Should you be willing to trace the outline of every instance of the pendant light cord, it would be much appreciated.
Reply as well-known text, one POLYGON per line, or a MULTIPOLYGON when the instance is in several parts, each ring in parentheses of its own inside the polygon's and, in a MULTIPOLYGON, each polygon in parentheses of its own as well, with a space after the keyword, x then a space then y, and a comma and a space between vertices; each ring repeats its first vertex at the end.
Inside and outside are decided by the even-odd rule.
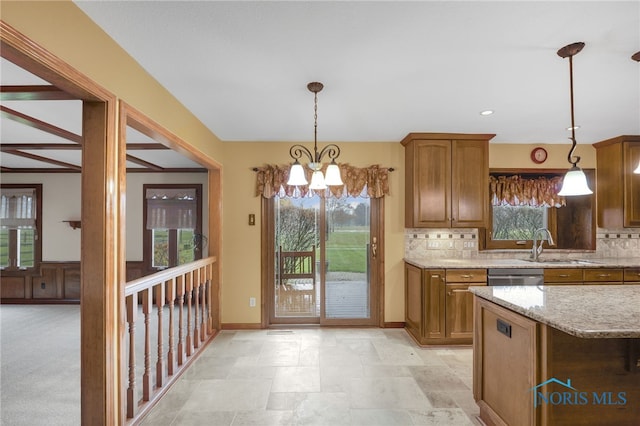
POLYGON ((572 135, 570 138, 572 142, 572 147, 569 152, 567 158, 569 163, 576 167, 581 158, 580 156, 574 156, 573 154, 576 148, 577 142, 576 143, 575 132, 574 107, 574 102, 573 79, 573 66, 572 62, 573 56, 572 54, 569 58, 570 80, 570 92, 571 114, 571 129, 572 135))

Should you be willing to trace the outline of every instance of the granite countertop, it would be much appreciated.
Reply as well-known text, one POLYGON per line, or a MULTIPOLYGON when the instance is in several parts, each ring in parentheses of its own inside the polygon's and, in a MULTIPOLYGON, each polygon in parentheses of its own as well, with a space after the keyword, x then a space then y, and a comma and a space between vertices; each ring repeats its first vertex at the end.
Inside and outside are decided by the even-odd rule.
POLYGON ((536 262, 520 259, 489 259, 485 258, 481 259, 477 258, 473 259, 452 259, 448 258, 438 259, 433 259, 405 258, 404 261, 418 267, 427 269, 438 268, 456 268, 460 269, 465 268, 609 268, 640 267, 640 258, 636 257, 626 258, 571 259, 551 258, 542 256, 540 261, 536 262))
POLYGON ((495 287, 473 286, 468 289, 477 296, 571 335, 582 338, 640 338, 640 285, 601 285, 579 286, 565 285, 567 286, 505 286, 495 287))

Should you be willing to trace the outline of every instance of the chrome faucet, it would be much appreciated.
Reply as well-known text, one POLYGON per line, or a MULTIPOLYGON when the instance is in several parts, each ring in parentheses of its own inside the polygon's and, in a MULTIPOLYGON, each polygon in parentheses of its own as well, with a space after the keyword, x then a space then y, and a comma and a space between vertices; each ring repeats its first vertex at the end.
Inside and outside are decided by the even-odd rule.
POLYGON ((550 246, 554 245, 554 241, 550 232, 547 228, 541 228, 535 230, 532 237, 533 242, 531 255, 530 258, 537 262, 539 256, 543 251, 543 246, 544 238, 540 240, 539 246, 537 248, 537 235, 541 232, 546 233, 546 241, 550 246))

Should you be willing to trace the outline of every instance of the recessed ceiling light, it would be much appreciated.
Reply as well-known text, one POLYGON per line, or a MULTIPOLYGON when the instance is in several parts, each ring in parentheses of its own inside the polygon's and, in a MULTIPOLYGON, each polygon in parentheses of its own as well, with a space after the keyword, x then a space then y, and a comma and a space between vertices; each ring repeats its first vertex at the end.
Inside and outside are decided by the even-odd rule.
POLYGON ((576 130, 580 128, 580 126, 577 126, 573 127, 568 127, 565 129, 569 131, 573 130, 576 130))
POLYGON ((481 111, 480 114, 481 115, 486 116, 491 115, 495 112, 492 110, 483 110, 485 111, 481 111))

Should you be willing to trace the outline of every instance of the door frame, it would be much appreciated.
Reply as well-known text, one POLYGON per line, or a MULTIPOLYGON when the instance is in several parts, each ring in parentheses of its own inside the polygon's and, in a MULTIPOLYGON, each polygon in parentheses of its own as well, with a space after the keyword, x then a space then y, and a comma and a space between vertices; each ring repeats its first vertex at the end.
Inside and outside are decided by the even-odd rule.
MULTIPOLYGON (((261 202, 261 319, 261 328, 296 325, 348 326, 373 326, 384 327, 384 307, 385 303, 384 294, 385 285, 384 278, 384 260, 385 256, 384 231, 384 198, 371 198, 370 239, 377 238, 377 255, 371 261, 370 287, 371 291, 371 324, 362 325, 361 319, 337 318, 325 319, 323 315, 310 321, 306 318, 290 320, 285 324, 272 323, 272 302, 274 295, 273 277, 275 277, 275 197, 268 198, 262 197, 261 202)), ((324 291, 321 289, 321 297, 324 297, 324 291)))

